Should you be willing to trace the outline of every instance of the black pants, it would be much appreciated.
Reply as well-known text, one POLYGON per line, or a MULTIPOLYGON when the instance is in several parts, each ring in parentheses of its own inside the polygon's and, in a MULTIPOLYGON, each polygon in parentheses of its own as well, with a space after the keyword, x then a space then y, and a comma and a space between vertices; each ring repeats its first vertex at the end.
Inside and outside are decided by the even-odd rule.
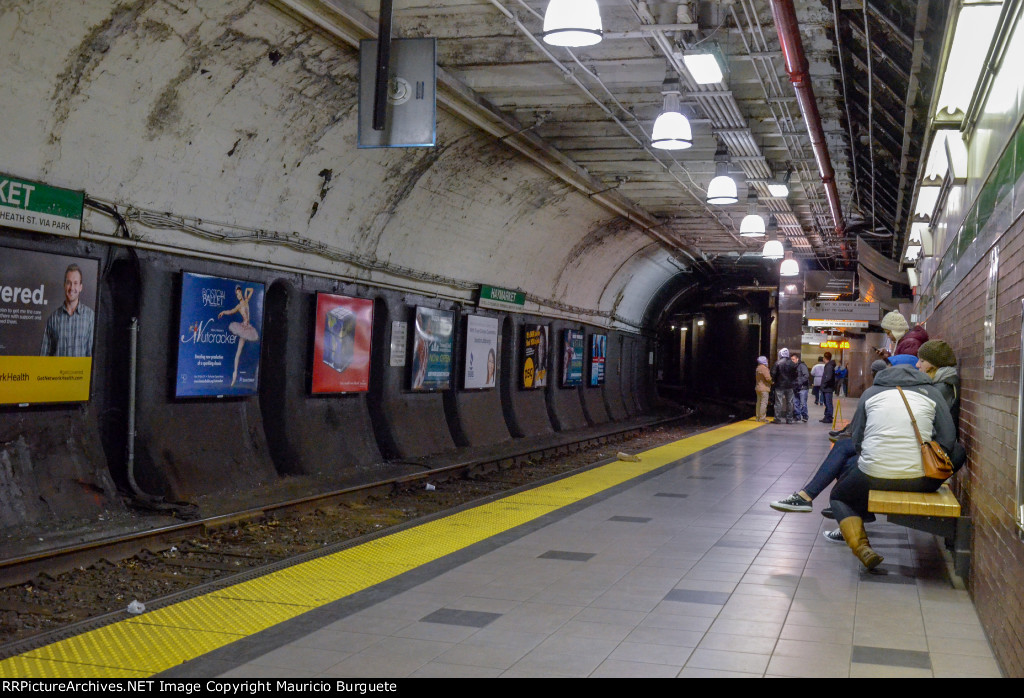
POLYGON ((830 502, 836 522, 852 516, 864 517, 868 510, 869 491, 873 489, 909 492, 935 492, 945 481, 924 477, 905 479, 886 479, 869 476, 857 467, 848 470, 830 492, 830 502))

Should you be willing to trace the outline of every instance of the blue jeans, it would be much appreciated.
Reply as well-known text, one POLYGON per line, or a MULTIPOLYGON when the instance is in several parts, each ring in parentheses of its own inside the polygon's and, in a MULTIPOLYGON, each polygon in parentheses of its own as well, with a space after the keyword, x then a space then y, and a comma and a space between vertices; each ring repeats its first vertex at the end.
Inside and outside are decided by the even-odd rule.
POLYGON ((799 390, 794 390, 793 405, 794 419, 802 419, 806 422, 808 418, 807 403, 808 389, 801 389, 799 390))
POLYGON ((831 421, 833 418, 833 390, 830 388, 822 388, 821 391, 822 398, 824 405, 824 414, 823 419, 831 421))
POLYGON ((857 461, 856 449, 852 439, 845 438, 837 441, 808 483, 804 486, 803 491, 813 500, 830 484, 851 468, 856 467, 857 461))

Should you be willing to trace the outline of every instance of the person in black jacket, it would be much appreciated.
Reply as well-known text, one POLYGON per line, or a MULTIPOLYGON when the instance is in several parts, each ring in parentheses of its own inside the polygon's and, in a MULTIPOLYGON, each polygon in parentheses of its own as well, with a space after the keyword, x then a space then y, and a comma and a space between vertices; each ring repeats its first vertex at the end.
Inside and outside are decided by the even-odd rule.
POLYGON ((792 353, 791 359, 797 370, 797 379, 794 386, 794 420, 806 423, 808 419, 807 403, 808 393, 810 386, 810 372, 806 365, 801 360, 799 353, 792 353))
POLYGON ((820 421, 823 423, 831 423, 833 420, 833 393, 836 387, 835 378, 835 370, 836 364, 830 352, 824 352, 825 366, 822 376, 820 389, 825 408, 824 415, 820 421))
POLYGON ((776 395, 774 424, 793 424, 793 395, 797 380, 797 366, 791 361, 788 349, 783 347, 778 353, 779 359, 772 370, 772 380, 776 395))

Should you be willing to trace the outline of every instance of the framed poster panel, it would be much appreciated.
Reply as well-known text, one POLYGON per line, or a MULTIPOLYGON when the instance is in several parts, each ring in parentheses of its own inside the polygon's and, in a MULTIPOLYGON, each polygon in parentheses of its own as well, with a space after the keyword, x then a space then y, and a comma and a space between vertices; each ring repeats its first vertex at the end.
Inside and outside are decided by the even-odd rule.
POLYGON ((524 325, 522 360, 522 388, 531 389, 541 388, 547 386, 548 370, 549 325, 524 325))
POLYGON ((478 315, 468 315, 467 319, 465 368, 464 373, 464 389, 484 389, 496 387, 496 377, 499 322, 497 318, 486 317, 478 315))
POLYGON ((581 330, 565 329, 563 334, 562 387, 573 387, 582 385, 583 381, 584 355, 584 334, 581 330))
POLYGON ((98 296, 99 262, 94 259, 14 249, 0 248, 3 261, 0 278, 0 404, 39 404, 89 401, 90 393, 98 296))
POLYGON ((607 353, 607 335, 596 334, 592 334, 590 345, 590 375, 589 386, 599 386, 604 384, 605 380, 606 359, 607 353))
POLYGON ((314 329, 313 358, 311 374, 311 393, 316 394, 331 394, 367 391, 369 384, 371 341, 373 317, 373 301, 326 293, 318 293, 314 329))
POLYGON ((411 389, 417 391, 445 390, 451 388, 451 378, 454 336, 454 312, 423 307, 416 307, 413 337, 413 354, 411 364, 411 389))
POLYGON ((265 291, 262 283, 182 272, 181 304, 175 393, 175 397, 203 397, 248 396, 257 394, 265 291))

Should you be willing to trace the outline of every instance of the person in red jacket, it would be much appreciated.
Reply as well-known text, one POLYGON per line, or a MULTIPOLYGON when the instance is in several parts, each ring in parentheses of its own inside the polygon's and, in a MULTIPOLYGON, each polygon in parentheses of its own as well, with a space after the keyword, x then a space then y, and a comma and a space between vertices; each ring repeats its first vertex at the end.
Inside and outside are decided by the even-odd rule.
POLYGON ((895 349, 890 355, 908 354, 916 356, 921 345, 929 340, 929 336, 926 330, 918 325, 911 329, 907 321, 899 312, 894 310, 886 314, 881 321, 881 326, 888 336, 895 344, 895 349))

